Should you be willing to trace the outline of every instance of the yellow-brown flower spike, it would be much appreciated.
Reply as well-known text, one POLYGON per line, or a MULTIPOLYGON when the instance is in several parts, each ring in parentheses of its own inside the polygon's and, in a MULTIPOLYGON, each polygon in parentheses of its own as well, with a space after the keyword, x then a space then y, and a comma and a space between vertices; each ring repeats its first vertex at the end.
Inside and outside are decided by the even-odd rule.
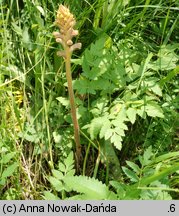
MULTIPOLYGON (((78 30, 75 30, 74 27, 76 23, 76 21, 73 15, 74 14, 71 14, 68 8, 62 5, 60 5, 58 10, 57 13, 57 17, 55 23, 60 29, 60 32, 54 32, 53 35, 55 36, 56 40, 56 42, 61 43, 64 49, 68 46, 70 47, 70 51, 71 53, 76 49, 81 49, 81 43, 77 43, 73 45, 72 37, 73 39, 73 37, 78 35, 78 30)), ((63 52, 58 52, 57 54, 61 56, 65 57, 65 53, 63 52)))
POLYGON ((77 172, 79 169, 79 167, 81 155, 81 149, 80 138, 78 121, 76 113, 75 101, 72 83, 71 68, 71 56, 72 52, 76 49, 80 49, 81 47, 81 43, 79 43, 73 44, 72 38, 77 35, 78 35, 78 31, 74 29, 75 24, 76 22, 74 16, 70 12, 68 8, 62 5, 60 5, 58 10, 57 13, 57 17, 55 23, 60 29, 60 32, 55 32, 52 34, 56 37, 56 42, 61 43, 64 49, 63 51, 59 51, 56 53, 60 56, 63 56, 65 60, 66 74, 67 81, 68 85, 69 100, 70 100, 71 113, 74 129, 74 137, 76 145, 76 158, 77 172))

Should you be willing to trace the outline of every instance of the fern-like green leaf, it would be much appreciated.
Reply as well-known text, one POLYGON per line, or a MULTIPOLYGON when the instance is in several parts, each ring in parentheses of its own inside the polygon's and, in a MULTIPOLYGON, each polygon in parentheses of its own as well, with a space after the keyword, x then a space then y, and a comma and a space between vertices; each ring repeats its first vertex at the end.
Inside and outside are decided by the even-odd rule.
POLYGON ((126 113, 131 123, 132 123, 133 125, 136 120, 136 109, 135 109, 131 107, 126 111, 126 113))
MULTIPOLYGON (((84 194, 86 199, 89 200, 91 199, 96 200, 107 199, 111 198, 115 199, 117 198, 115 194, 109 190, 107 186, 98 180, 96 179, 84 176, 74 176, 70 177, 65 177, 64 181, 67 186, 72 190, 77 192, 81 194, 84 194)), ((84 199, 84 196, 83 197, 84 199)))
POLYGON ((92 140, 96 138, 100 131, 103 125, 103 120, 104 122, 103 117, 99 117, 94 119, 93 119, 90 125, 89 131, 90 135, 90 136, 92 140))
POLYGON ((111 141, 118 150, 121 150, 122 146, 122 142, 121 144, 122 140, 121 136, 116 133, 112 133, 114 134, 112 135, 110 141, 111 139, 111 141))
POLYGON ((66 159, 64 159, 64 163, 66 167, 66 170, 71 171, 72 170, 74 165, 73 152, 70 152, 70 153, 66 159))
POLYGON ((129 169, 123 166, 122 169, 126 175, 127 176, 129 177, 132 182, 138 182, 139 180, 138 176, 132 171, 129 169))
POLYGON ((103 125, 100 131, 99 137, 101 138, 105 137, 106 132, 109 130, 110 130, 111 126, 111 124, 109 120, 107 118, 106 121, 104 121, 103 125))

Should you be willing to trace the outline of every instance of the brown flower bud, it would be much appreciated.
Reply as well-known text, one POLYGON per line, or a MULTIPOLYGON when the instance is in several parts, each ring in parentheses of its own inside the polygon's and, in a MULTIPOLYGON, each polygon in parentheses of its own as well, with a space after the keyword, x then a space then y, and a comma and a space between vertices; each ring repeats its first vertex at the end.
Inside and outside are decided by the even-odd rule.
POLYGON ((61 43, 63 43, 61 38, 56 38, 56 42, 63 44, 61 43))
POLYGON ((72 40, 68 40, 67 43, 68 46, 74 45, 73 44, 72 40))
POLYGON ((77 49, 81 49, 82 45, 81 43, 77 43, 75 44, 70 47, 70 51, 72 52, 77 49))
POLYGON ((55 20, 56 25, 60 28, 60 33, 56 32, 53 33, 54 37, 55 37, 57 42, 62 44, 65 49, 65 47, 66 45, 70 47, 71 52, 76 49, 80 49, 81 48, 81 44, 80 43, 76 44, 73 45, 72 37, 73 39, 73 37, 78 35, 78 30, 75 30, 74 27, 76 23, 76 21, 73 15, 74 14, 71 14, 68 8, 62 5, 60 5, 58 10, 57 13, 56 22, 55 20))

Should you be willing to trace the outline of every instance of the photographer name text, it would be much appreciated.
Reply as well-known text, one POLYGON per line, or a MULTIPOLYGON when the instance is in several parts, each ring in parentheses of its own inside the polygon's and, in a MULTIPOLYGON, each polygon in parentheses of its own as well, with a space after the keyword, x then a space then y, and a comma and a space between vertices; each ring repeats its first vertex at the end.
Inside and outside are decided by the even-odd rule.
POLYGON ((78 205, 80 204, 72 205, 62 205, 48 204, 44 206, 42 205, 27 205, 23 203, 22 204, 17 206, 14 204, 8 205, 10 204, 4 204, 3 208, 3 212, 4 214, 11 213, 15 214, 16 213, 46 213, 44 212, 52 213, 63 212, 63 213, 67 212, 72 213, 89 212, 93 213, 94 212, 102 213, 109 212, 117 212, 116 206, 109 204, 105 205, 107 204, 102 203, 99 205, 95 205, 88 203, 87 203, 84 205, 78 205))

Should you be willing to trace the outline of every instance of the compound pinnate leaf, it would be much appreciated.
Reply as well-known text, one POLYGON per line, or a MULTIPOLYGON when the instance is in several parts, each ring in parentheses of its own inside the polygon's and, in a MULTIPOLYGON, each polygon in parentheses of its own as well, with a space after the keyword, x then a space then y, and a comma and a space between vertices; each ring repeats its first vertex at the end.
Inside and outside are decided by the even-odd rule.
POLYGON ((85 194, 85 199, 91 199, 95 200, 106 199, 110 198, 112 192, 110 191, 109 190, 107 186, 98 180, 96 179, 84 176, 74 176, 70 177, 66 177, 64 181, 67 186, 78 193, 85 194))
POLYGON ((104 123, 100 131, 99 137, 101 138, 105 137, 106 139, 106 133, 110 130, 111 126, 111 123, 107 118, 105 122, 104 120, 104 123))
POLYGON ((111 139, 111 141, 118 150, 121 150, 122 146, 122 142, 121 144, 122 139, 121 136, 116 133, 114 133, 111 137, 110 141, 111 139))
POLYGON ((127 115, 131 123, 132 123, 133 125, 136 120, 136 110, 133 108, 129 108, 126 112, 127 115))
POLYGON ((148 102, 148 103, 145 108, 146 108, 147 115, 153 117, 158 117, 163 118, 164 117, 163 112, 161 108, 157 103, 153 102, 148 102))
POLYGON ((125 167, 122 167, 122 169, 126 175, 128 177, 129 177, 132 182, 138 182, 139 180, 138 176, 132 171, 129 169, 125 167))

